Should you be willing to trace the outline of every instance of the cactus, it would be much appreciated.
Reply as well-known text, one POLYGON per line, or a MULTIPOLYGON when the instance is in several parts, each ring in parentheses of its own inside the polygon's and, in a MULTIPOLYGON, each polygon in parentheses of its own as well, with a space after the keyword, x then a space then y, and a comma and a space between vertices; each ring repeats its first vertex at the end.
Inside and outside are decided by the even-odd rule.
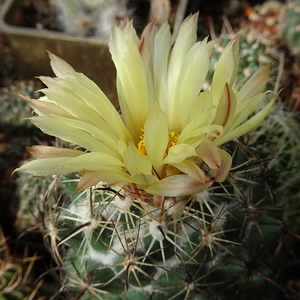
POLYGON ((249 79, 251 75, 255 72, 262 66, 268 63, 272 62, 268 84, 268 88, 274 88, 278 72, 279 74, 280 53, 276 47, 271 47, 265 43, 265 39, 256 37, 256 31, 252 30, 251 27, 245 27, 237 32, 233 32, 232 30, 224 30, 219 39, 216 40, 213 55, 210 64, 211 66, 207 76, 205 88, 210 87, 215 68, 220 57, 229 41, 238 36, 240 36, 240 54, 239 52, 240 63, 238 67, 238 80, 243 82, 249 79))
POLYGON ((45 202, 50 201, 52 202, 56 200, 64 201, 64 190, 60 189, 57 183, 57 178, 41 177, 36 177, 29 174, 20 174, 16 180, 18 195, 20 201, 15 223, 15 227, 19 233, 24 230, 32 228, 38 228, 41 230, 43 227, 44 214, 45 206, 45 202))
POLYGON ((53 2, 53 7, 60 30, 72 35, 83 36, 92 36, 106 40, 109 38, 110 31, 113 24, 119 24, 120 21, 128 18, 134 18, 136 27, 142 26, 145 21, 141 19, 149 13, 149 3, 146 1, 141 1, 115 0, 81 0, 77 1, 63 0, 57 0, 53 2), (142 14, 139 18, 136 13, 137 9, 142 14), (142 10, 146 8, 146 15, 142 10))
POLYGON ((170 198, 166 200, 161 211, 153 207, 147 200, 148 195, 143 195, 138 189, 135 194, 124 187, 102 183, 79 194, 74 194, 78 177, 70 175, 62 177, 62 185, 70 198, 61 209, 49 211, 52 226, 60 230, 55 232, 54 244, 51 248, 67 246, 67 252, 62 256, 57 252, 56 260, 60 262, 65 276, 64 287, 81 299, 191 299, 252 299, 258 296, 269 295, 280 286, 276 281, 276 273, 279 266, 274 264, 275 249, 280 240, 284 238, 283 228, 285 219, 282 212, 294 200, 286 201, 294 194, 293 190, 300 184, 297 170, 291 169, 286 172, 281 172, 275 180, 270 179, 269 171, 275 174, 285 167, 289 168, 295 165, 295 155, 299 157, 300 137, 286 134, 291 128, 295 130, 298 125, 291 116, 284 116, 282 108, 279 104, 273 110, 269 118, 263 121, 258 130, 249 133, 246 144, 243 138, 227 144, 226 148, 234 153, 234 163, 227 181, 208 190, 184 199, 170 198), (292 127, 281 128, 285 118, 289 118, 292 127), (284 159, 273 158, 274 152, 284 154, 284 159), (286 188, 286 176, 293 176, 293 181, 289 181, 290 186, 286 188))
POLYGON ((264 44, 270 47, 276 46, 280 42, 282 35, 283 26, 285 9, 285 5, 280 1, 274 0, 276 1, 267 1, 261 4, 262 5, 257 5, 252 8, 246 9, 245 14, 248 18, 245 24, 253 34, 258 39, 264 44))
POLYGON ((133 19, 135 27, 140 33, 145 26, 148 20, 156 20, 160 25, 167 21, 170 16, 171 8, 171 4, 169 0, 160 1, 152 0, 108 0, 80 0, 76 1, 64 0, 57 0, 52 3, 54 13, 58 22, 60 30, 72 35, 95 37, 100 38, 104 40, 108 40, 112 25, 119 24, 121 20, 125 20, 126 18, 133 19))
POLYGON ((36 132, 35 127, 28 123, 23 120, 31 115, 31 110, 26 103, 19 95, 26 95, 30 97, 34 97, 39 94, 35 91, 42 86, 39 81, 34 81, 32 80, 26 81, 16 81, 12 84, 6 87, 2 87, 0 90, 0 97, 2 100, 2 109, 0 113, 0 126, 8 133, 12 132, 16 133, 17 131, 19 135, 30 132, 36 132))
MULTIPOLYGON (((215 48, 211 62, 211 68, 207 77, 207 86, 210 85, 213 73, 218 60, 224 50, 226 44, 236 36, 240 36, 240 51, 239 55, 240 61, 238 73, 238 80, 245 81, 257 70, 263 65, 272 62, 268 84, 268 88, 274 88, 277 76, 280 72, 279 69, 282 58, 282 54, 280 50, 282 35, 282 31, 285 7, 280 1, 268 1, 260 5, 257 5, 253 8, 248 8, 245 13, 248 17, 248 19, 232 26, 225 17, 224 22, 223 29, 215 44, 215 48)), ((215 36, 214 30, 210 35, 215 36)), ((283 82, 286 79, 281 77, 283 82)), ((284 74, 279 75, 284 76, 284 74)))
MULTIPOLYGON (((288 115, 280 104, 275 104, 269 119, 260 117, 265 108, 259 107, 256 116, 260 121, 258 129, 248 132, 247 136, 237 137, 223 145, 222 149, 210 148, 212 152, 220 150, 224 155, 223 148, 232 158, 232 166, 225 180, 216 180, 222 170, 201 165, 206 179, 213 184, 196 192, 184 191, 183 195, 174 193, 167 185, 168 194, 161 196, 150 182, 147 186, 147 176, 158 176, 155 170, 150 174, 144 174, 141 186, 135 180, 140 174, 128 166, 117 169, 110 178, 130 178, 129 183, 122 184, 122 180, 98 181, 99 177, 93 178, 98 167, 86 162, 82 157, 91 157, 96 151, 87 152, 38 146, 31 147, 30 152, 38 159, 22 166, 18 170, 39 175, 56 172, 55 168, 70 170, 75 164, 77 175, 70 174, 61 176, 61 185, 66 195, 63 201, 50 197, 44 204, 45 239, 64 276, 61 290, 68 291, 74 299, 197 299, 201 300, 212 299, 226 300, 233 299, 251 299, 268 296, 278 289, 283 289, 275 278, 280 265, 279 253, 284 255, 277 246, 285 237, 285 210, 289 204, 289 198, 299 183, 294 167, 300 141, 294 115, 288 115), (286 176, 292 175, 293 179, 286 190, 286 176), (282 155, 279 159, 273 157, 274 153, 282 155), (295 135, 287 134, 292 127, 295 135), (281 171, 288 166, 287 173, 281 171), (120 176, 125 169, 126 175, 120 176)), ((86 84, 87 79, 78 74, 66 63, 51 55, 52 63, 59 78, 57 82, 81 105, 80 100, 91 101, 84 97, 80 89, 80 97, 69 88, 75 78, 86 84), (71 76, 65 78, 64 68, 71 76), (61 84, 65 79, 66 85, 61 84)), ((53 116, 47 115, 48 110, 58 113, 57 118, 67 115, 69 121, 78 122, 77 111, 68 112, 68 103, 63 109, 56 103, 44 102, 40 106, 33 99, 26 99, 41 116, 34 119, 37 124, 39 119, 49 121, 53 116)), ((231 59, 234 65, 237 39, 233 40, 219 60, 218 67, 226 71, 227 59, 231 59)), ((147 159, 149 148, 145 148, 148 120, 137 144, 137 160, 147 159)), ((132 49, 145 59, 139 67, 144 67, 151 59, 151 51, 146 51, 144 40, 139 44, 139 51, 135 51, 138 41, 136 36, 132 49)), ((115 45, 112 41, 113 56, 121 73, 119 80, 120 95, 126 98, 120 79, 125 80, 130 73, 120 68, 115 45)), ((171 132, 166 150, 172 149, 180 137, 171 132)), ((51 98, 51 90, 56 80, 42 78, 50 87, 44 92, 51 98)), ((106 126, 112 121, 102 114, 99 122, 106 126)), ((130 100, 134 101, 139 88, 126 91, 131 95, 130 100)), ((195 17, 190 17, 183 25, 195 26, 195 17)), ((219 70, 215 70, 214 81, 222 81, 221 74, 219 70)), ((122 29, 128 34, 131 24, 124 22, 122 29)), ((150 79, 152 69, 147 69, 147 83, 153 83, 150 79)), ((80 122, 80 129, 90 125, 87 120, 80 122)), ((43 125, 41 120, 40 126, 50 133, 53 129, 43 125)), ((81 106, 96 117, 90 106, 81 106)), ((125 161, 134 149, 128 146, 125 161)), ((151 23, 145 34, 151 38, 151 23)), ((155 108, 155 116, 161 118, 161 111, 155 108)), ((179 39, 185 39, 184 31, 179 31, 179 39)), ((118 139, 118 148, 127 147, 118 139)), ((100 175, 113 167, 101 169, 100 175)), ((132 33, 128 38, 123 46, 127 47, 132 33)), ((124 111, 130 115, 123 100, 124 111)), ((123 34, 121 30, 116 35, 119 39, 123 34)), ((181 51, 175 43, 174 51, 181 51)), ((248 85, 247 92, 254 96, 248 85)), ((266 67, 259 74, 266 74, 266 67)), ((94 137, 88 141, 98 142, 94 137)), ((57 132, 60 137, 66 133, 57 132)), ((105 145, 103 149, 113 150, 105 145)), ((177 189, 178 181, 172 187, 177 189)), ((244 69, 240 68, 239 78, 244 69)), ((139 76, 134 76, 135 80, 140 80, 139 76)), ((271 93, 269 101, 275 97, 271 93)), ((131 132, 139 129, 132 127, 131 132)), ((90 85, 94 92, 95 85, 90 85)), ((173 166, 168 171, 172 174, 173 166)), ((107 108, 109 104, 103 101, 107 108)))
MULTIPOLYGON (((273 85, 274 87, 278 72, 278 68, 280 57, 278 51, 274 50, 273 51, 269 51, 268 45, 267 45, 256 39, 252 32, 245 32, 241 34, 240 41, 240 61, 238 73, 238 79, 243 81, 248 80, 251 75, 255 72, 262 66, 272 61, 272 66, 270 71, 269 88, 273 85)), ((224 33, 221 35, 220 42, 215 44, 215 49, 213 58, 211 61, 212 66, 210 70, 214 69, 220 56, 224 50, 226 44, 236 36, 237 36, 241 33, 232 34, 228 34, 224 33)), ((208 76, 207 81, 211 82, 213 72, 211 70, 211 76, 208 76)))
MULTIPOLYGON (((101 10, 103 5, 107 4, 105 0, 89 1, 82 0, 80 1, 59 0, 54 2, 54 7, 56 14, 58 23, 63 31, 69 34, 81 36, 89 36, 94 35, 95 27, 96 21, 97 23, 98 14, 97 12, 101 10)), ((124 8, 127 13, 125 1, 121 1, 119 5, 115 3, 111 5, 114 7, 117 6, 119 10, 124 8)), ((111 27, 111 23, 106 25, 111 27)), ((123 18, 127 16, 126 15, 121 17, 123 18)), ((107 34, 107 32, 104 33, 107 34)))
MULTIPOLYGON (((300 211, 295 192, 300 180, 295 164, 299 159, 300 138, 298 132, 299 126, 295 119, 296 113, 292 111, 285 111, 283 105, 278 102, 271 112, 268 118, 261 123, 257 129, 241 139, 227 144, 227 149, 235 153, 233 167, 227 182, 220 186, 214 186, 209 190, 186 199, 186 207, 182 209, 175 199, 171 199, 164 205, 164 211, 156 212, 152 206, 139 201, 134 194, 119 186, 100 184, 79 194, 74 193, 79 178, 73 175, 63 176, 60 181, 60 194, 65 194, 58 207, 57 197, 48 197, 46 202, 41 199, 37 199, 43 207, 45 239, 50 251, 64 274, 63 288, 76 298, 80 295, 85 299, 129 299, 137 297, 144 299, 230 299, 251 299, 263 294, 267 295, 277 289, 276 274, 278 267, 273 265, 271 257, 276 255, 274 250, 279 241, 284 239, 283 227, 285 223, 291 232, 295 230, 294 216, 300 211), (276 179, 270 180, 270 173, 276 175, 276 179)), ((49 182, 44 178, 34 177, 27 175, 22 179, 31 186, 49 182)), ((29 191, 29 187, 23 189, 29 191)))
POLYGON ((284 223, 290 232, 297 232, 297 215, 299 215, 300 209, 298 200, 300 195, 297 187, 300 181, 297 162, 300 160, 299 153, 299 116, 297 110, 288 108, 284 104, 279 102, 270 113, 267 122, 262 122, 257 128, 255 134, 249 137, 249 144, 254 146, 259 152, 262 158, 270 158, 267 164, 267 169, 270 174, 274 174, 276 179, 272 181, 270 188, 277 199, 279 207, 285 208, 285 212, 283 216, 284 223), (267 147, 265 143, 269 143, 267 147))
MULTIPOLYGON (((17 190, 19 205, 16 217, 15 226, 18 232, 22 232, 24 230, 34 228, 42 229, 46 211, 48 207, 47 203, 60 203, 65 201, 66 193, 60 186, 60 179, 56 177, 39 177, 24 173, 20 173, 16 180, 17 190)), ((72 148, 73 146, 56 138, 55 144, 65 148, 67 147, 72 148)))
POLYGON ((295 55, 299 54, 300 48, 300 24, 299 20, 300 10, 300 2, 299 0, 295 0, 289 2, 286 7, 285 14, 284 24, 285 26, 283 36, 284 41, 286 42, 291 50, 295 55))

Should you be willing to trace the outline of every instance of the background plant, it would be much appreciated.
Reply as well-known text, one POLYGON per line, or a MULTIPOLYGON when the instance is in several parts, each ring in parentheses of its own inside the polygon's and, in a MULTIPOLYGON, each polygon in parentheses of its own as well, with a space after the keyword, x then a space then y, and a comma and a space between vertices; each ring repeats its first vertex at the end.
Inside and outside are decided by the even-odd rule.
POLYGON ((2 231, 0 229, 0 300, 20 300, 43 299, 43 297, 39 297, 39 290, 42 284, 41 280, 37 281, 35 285, 33 282, 33 266, 36 260, 41 258, 35 255, 31 257, 25 251, 23 257, 18 257, 12 254, 2 231))

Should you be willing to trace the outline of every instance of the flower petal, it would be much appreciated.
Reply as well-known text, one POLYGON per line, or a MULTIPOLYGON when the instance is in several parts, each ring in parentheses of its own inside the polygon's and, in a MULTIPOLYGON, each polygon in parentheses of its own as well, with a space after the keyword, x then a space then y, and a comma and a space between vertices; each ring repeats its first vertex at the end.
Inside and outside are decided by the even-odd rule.
POLYGON ((171 164, 175 167, 192 178, 203 183, 204 185, 206 179, 205 174, 203 171, 197 164, 190 160, 186 160, 178 164, 171 164))
POLYGON ((190 122, 197 119, 198 121, 196 122, 199 122, 199 118, 203 119, 202 120, 202 121, 198 126, 211 124, 214 118, 215 114, 216 107, 213 104, 211 91, 210 90, 206 90, 202 92, 201 92, 197 98, 195 100, 192 106, 190 116, 190 122), (204 112, 207 115, 203 116, 204 112))
POLYGON ((55 55, 48 51, 48 54, 50 58, 50 63, 52 68, 54 72, 57 77, 63 78, 67 76, 71 73, 75 72, 75 70, 66 62, 55 55))
POLYGON ((219 145, 223 144, 240 136, 248 132, 260 123, 268 114, 273 105, 277 98, 277 95, 272 101, 259 112, 247 121, 237 127, 226 134, 215 140, 215 145, 219 145))
POLYGON ((210 169, 216 169, 220 167, 221 163, 220 153, 220 149, 210 140, 208 139, 204 139, 201 143, 196 149, 197 155, 198 153, 199 158, 201 158, 210 169))
POLYGON ((59 175, 77 172, 78 173, 83 173, 89 171, 97 171, 97 172, 103 168, 109 168, 111 171, 121 169, 125 165, 120 161, 109 155, 98 152, 93 152, 91 153, 86 153, 76 157, 53 157, 34 160, 26 163, 15 171, 21 171, 29 173, 33 175, 41 176, 48 175, 59 175))
MULTIPOLYGON (((190 49, 195 43, 197 38, 196 31, 198 15, 192 15, 185 19, 181 25, 179 32, 173 47, 170 59, 169 65, 168 76, 169 76, 168 80, 169 88, 173 95, 175 94, 176 88, 178 81, 179 76, 183 65, 183 61, 185 60, 186 56, 190 49)), ((174 96, 171 98, 175 98, 174 96)))
POLYGON ((145 191, 150 194, 171 197, 177 197, 195 194, 200 192, 207 188, 212 182, 208 182, 204 184, 200 181, 196 180, 192 178, 187 175, 180 174, 165 178, 153 184, 147 188, 145 188, 145 191))
POLYGON ((144 129, 144 138, 147 154, 155 170, 159 173, 166 151, 168 145, 169 137, 168 124, 166 114, 162 110, 158 102, 156 102, 152 110, 146 123, 144 129))
MULTIPOLYGON (((178 143, 179 144, 184 143, 197 146, 201 143, 202 139, 206 137, 206 135, 213 136, 215 137, 219 135, 222 135, 223 131, 223 126, 217 125, 197 126, 197 121, 199 120, 194 120, 193 122, 189 123, 183 131, 179 138, 178 143)), ((200 123, 203 120, 199 119, 200 123)))
POLYGON ((155 37, 154 43, 153 56, 153 81, 154 97, 160 104, 163 111, 167 113, 169 95, 168 86, 168 66, 170 50, 172 45, 170 28, 168 23, 164 23, 159 29, 155 37))
POLYGON ((128 146, 126 150, 124 151, 123 156, 124 163, 126 168, 131 175, 145 174, 152 175, 152 165, 147 156, 145 155, 140 155, 137 149, 131 141, 128 146))
POLYGON ((228 83, 226 83, 222 94, 221 95, 219 103, 216 112, 215 122, 213 123, 224 126, 234 118, 234 116, 236 108, 236 97, 234 92, 231 88, 228 83))
MULTIPOLYGON (((142 39, 144 39, 148 47, 148 48, 150 55, 151 58, 149 59, 153 60, 154 52, 154 41, 157 36, 157 31, 156 22, 157 21, 153 20, 145 27, 142 33, 142 39)), ((164 26, 164 25, 165 24, 161 25, 164 26)), ((153 62, 154 61, 150 62, 153 63, 153 62)), ((161 30, 162 26, 160 29, 161 30)))
POLYGON ((266 93, 261 93, 252 98, 247 100, 242 106, 237 107, 237 111, 235 116, 228 121, 224 128, 224 135, 228 134, 227 133, 235 128, 243 122, 259 107, 260 107, 263 100, 266 96, 266 93))
POLYGON ((45 146, 37 145, 36 146, 28 147, 26 148, 29 153, 35 158, 40 158, 69 157, 77 157, 77 156, 85 154, 84 152, 78 150, 63 148, 58 148, 49 146, 45 146))
POLYGON ((257 71, 250 77, 237 94, 237 96, 239 100, 239 105, 243 104, 247 100, 252 98, 257 95, 257 94, 262 93, 266 86, 269 76, 270 69, 271 67, 271 63, 267 64, 269 65, 264 66, 257 71))
POLYGON ((29 104, 38 115, 48 115, 53 114, 65 117, 71 118, 75 117, 74 116, 64 109, 60 107, 55 104, 48 101, 47 97, 40 97, 38 100, 29 98, 21 95, 18 95, 22 98, 28 102, 29 104))
POLYGON ((239 36, 230 42, 225 48, 221 56, 218 61, 216 69, 213 76, 211 89, 213 97, 213 104, 217 106, 224 89, 226 82, 231 86, 236 78, 236 74, 238 66, 239 52, 238 54, 239 48, 239 36))
POLYGON ((87 173, 83 175, 79 182, 78 182, 76 190, 74 192, 76 193, 93 186, 97 185, 101 180, 98 179, 97 176, 91 176, 89 171, 87 173))
POLYGON ((220 167, 216 169, 212 169, 210 170, 210 174, 213 178, 213 181, 217 182, 221 182, 225 181, 228 176, 232 163, 232 159, 231 155, 224 150, 220 149, 222 150, 219 150, 220 156, 220 167))
POLYGON ((113 183, 116 182, 120 182, 125 183, 132 182, 132 178, 125 172, 123 170, 110 167, 100 167, 102 168, 97 171, 85 171, 83 176, 77 185, 77 188, 75 192, 79 192, 86 188, 96 185, 97 183, 101 181, 113 183))
POLYGON ((20 167, 14 170, 14 172, 19 171, 31 174, 35 176, 56 175, 69 174, 67 173, 77 172, 73 168, 70 172, 66 169, 61 167, 61 165, 65 164, 68 158, 64 157, 50 157, 52 158, 48 158, 33 160, 28 162, 24 164, 20 167))
MULTIPOLYGON (((78 85, 77 81, 72 80, 68 82, 68 80, 56 79, 49 78, 45 77, 41 77, 42 81, 49 86, 49 88, 41 90, 47 97, 50 102, 55 104, 68 112, 73 115, 73 117, 90 123, 96 126, 101 122, 103 123, 102 119, 96 111, 91 107, 86 104, 74 91, 78 85)), ((111 128, 110 127, 106 125, 107 128, 111 128)))
POLYGON ((149 113, 152 99, 149 99, 149 93, 147 83, 147 77, 143 61, 140 54, 138 46, 135 41, 137 37, 133 27, 132 22, 129 22, 123 30, 119 28, 115 27, 112 28, 111 37, 109 44, 109 48, 117 71, 117 87, 120 105, 125 124, 131 133, 136 142, 138 142, 140 131, 143 127, 149 113))
POLYGON ((146 187, 154 183, 159 181, 159 180, 156 176, 149 174, 134 174, 136 175, 131 175, 132 181, 133 182, 143 187, 144 186, 146 187))
POLYGON ((192 156, 197 155, 195 150, 195 146, 186 144, 177 144, 170 148, 167 156, 164 160, 163 163, 166 164, 175 164, 180 163, 187 158, 192 156))
MULTIPOLYGON (((92 114, 97 113, 94 117, 89 120, 99 125, 99 116, 106 122, 111 131, 120 137, 128 140, 130 137, 129 133, 115 108, 111 102, 94 82, 84 75, 75 71, 70 65, 53 54, 49 52, 52 67, 55 73, 59 78, 63 78, 64 80, 41 76, 40 78, 49 88, 58 88, 59 91, 64 91, 70 94, 67 98, 61 97, 63 96, 51 100, 59 106, 64 107, 69 112, 77 108, 80 112, 81 102, 86 103, 85 107, 93 110, 92 114), (74 103, 74 98, 77 99, 79 107, 74 103), (73 101, 69 100, 73 98, 73 101)), ((81 120, 83 117, 81 114, 80 116, 81 120)))
POLYGON ((209 48, 207 45, 207 39, 204 40, 193 45, 189 51, 184 59, 178 79, 179 84, 177 84, 176 88, 174 104, 175 104, 174 113, 173 117, 176 123, 175 131, 181 131, 185 126, 187 124, 190 117, 192 106, 195 100, 200 92, 208 71, 209 65, 209 56, 210 58, 209 48))
POLYGON ((81 146, 90 151, 100 151, 105 152, 120 158, 120 155, 117 150, 117 141, 111 138, 111 136, 104 132, 100 129, 86 122, 78 120, 65 118, 59 116, 52 115, 46 116, 33 117, 29 119, 44 132, 51 135, 61 138, 62 140, 70 142, 81 146))
POLYGON ((115 135, 123 139, 128 141, 131 137, 129 131, 125 126, 123 121, 120 115, 111 102, 97 85, 92 81, 84 75, 80 73, 74 73, 75 84, 71 84, 72 79, 67 80, 72 87, 72 91, 89 107, 90 107, 101 117, 101 124, 97 123, 100 122, 98 118, 96 122, 100 128, 102 128, 104 121, 111 132, 115 132, 115 135))
POLYGON ((167 112, 169 119, 169 129, 173 131, 179 131, 178 121, 177 117, 178 111, 177 107, 178 105, 176 95, 178 86, 180 82, 179 79, 187 56, 191 48, 195 43, 197 38, 196 33, 197 22, 198 14, 192 15, 185 19, 181 26, 177 37, 172 50, 169 63, 168 74, 168 105, 167 112))

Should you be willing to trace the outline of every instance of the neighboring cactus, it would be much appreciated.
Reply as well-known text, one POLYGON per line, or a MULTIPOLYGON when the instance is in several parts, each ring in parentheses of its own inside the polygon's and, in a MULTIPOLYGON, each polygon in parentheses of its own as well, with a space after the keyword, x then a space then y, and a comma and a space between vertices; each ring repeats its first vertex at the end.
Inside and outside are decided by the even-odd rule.
POLYGON ((57 20, 62 30, 66 33, 81 36, 87 36, 98 35, 101 33, 100 37, 107 39, 111 27, 113 23, 125 18, 130 15, 126 5, 126 1, 123 0, 118 2, 114 0, 110 3, 105 0, 99 0, 91 1, 81 0, 76 2, 68 0, 55 0, 53 3, 57 17, 57 20), (108 9, 105 7, 109 7, 113 15, 108 12, 109 16, 103 19, 103 14, 99 15, 100 12, 108 9), (97 26, 98 22, 102 22, 101 25, 105 24, 105 28, 101 28, 97 31, 97 26), (112 18, 109 21, 108 18, 112 18))
POLYGON ((150 7, 149 1, 108 0, 80 0, 76 1, 64 0, 55 0, 52 4, 56 15, 57 21, 61 30, 69 34, 80 36, 91 36, 103 39, 104 40, 108 40, 112 25, 118 25, 120 21, 129 18, 134 18, 135 25, 140 31, 148 18, 150 7))
POLYGON ((235 37, 240 36, 240 51, 239 55, 240 63, 238 67, 238 80, 242 80, 240 81, 243 82, 247 81, 251 75, 264 65, 268 63, 272 62, 270 72, 270 76, 268 84, 268 88, 274 88, 279 68, 280 55, 278 49, 271 47, 267 44, 264 43, 265 39, 256 37, 256 31, 251 30, 251 28, 246 26, 243 29, 236 33, 232 32, 225 32, 221 34, 220 38, 216 40, 215 47, 211 61, 211 66, 210 70, 206 79, 206 83, 208 87, 210 86, 214 70, 220 57, 224 50, 227 43, 235 37))
POLYGON ((16 181, 18 188, 18 197, 20 201, 15 224, 16 229, 20 232, 29 228, 42 228, 42 213, 44 209, 45 193, 49 187, 51 183, 51 178, 45 178, 35 177, 31 175, 27 174, 21 174, 16 181))
MULTIPOLYGON (((224 49, 226 44, 236 36, 240 36, 240 51, 239 55, 240 61, 238 72, 238 78, 242 83, 246 80, 263 65, 272 62, 269 81, 267 87, 271 89, 274 88, 279 72, 279 66, 282 61, 280 50, 283 26, 283 18, 285 7, 280 1, 266 1, 265 3, 246 10, 247 19, 232 27, 228 20, 225 19, 222 33, 215 43, 215 48, 211 62, 211 69, 207 78, 207 84, 210 84, 215 66, 224 49)), ((216 35, 212 31, 212 36, 216 35)), ((284 81, 285 78, 280 78, 284 81)))
POLYGON ((167 21, 170 16, 171 8, 171 4, 169 0, 108 0, 80 0, 76 1, 66 0, 56 0, 52 2, 53 10, 56 16, 57 21, 61 30, 69 34, 80 36, 86 36, 100 38, 104 40, 108 40, 112 25, 118 25, 121 20, 125 20, 126 18, 133 19, 134 24, 136 29, 140 32, 149 20, 155 20, 160 25, 167 21))
POLYGON ((36 131, 35 127, 28 123, 23 120, 31 115, 31 110, 23 99, 18 95, 27 95, 30 97, 34 97, 39 94, 35 91, 43 86, 38 81, 29 80, 31 81, 16 81, 8 87, 2 87, 0 90, 1 106, 2 108, 0 112, 0 126, 7 132, 12 132, 10 131, 18 132, 19 136, 29 131, 36 131))
POLYGON ((32 228, 38 228, 41 230, 43 227, 44 213, 45 207, 45 202, 50 201, 52 202, 60 198, 62 202, 63 200, 64 194, 62 189, 59 189, 59 185, 57 183, 57 179, 46 177, 36 177, 29 174, 20 174, 16 180, 19 201, 19 207, 17 213, 15 224, 17 231, 21 232, 24 230, 32 228), (49 198, 53 198, 52 200, 49 198))
POLYGON ((262 159, 266 158, 270 159, 266 164, 266 181, 269 180, 269 188, 275 196, 277 200, 277 206, 286 209, 283 217, 287 227, 292 232, 297 232, 297 228, 299 227, 298 218, 300 211, 300 192, 298 187, 300 183, 300 176, 298 168, 298 163, 300 160, 300 137, 299 112, 294 109, 289 109, 283 104, 279 102, 274 107, 269 114, 267 122, 262 122, 257 128, 254 135, 249 135, 248 142, 250 146, 255 148, 259 152, 262 159), (273 176, 273 180, 268 178, 273 176))
MULTIPOLYGON (((15 224, 16 229, 20 232, 26 229, 37 228, 42 229, 45 218, 45 212, 48 208, 47 203, 63 203, 65 200, 66 194, 59 184, 59 178, 55 177, 38 177, 23 173, 18 176, 16 181, 19 204, 15 224)), ((55 143, 63 147, 71 147, 71 145, 57 139, 55 143)))
POLYGON ((261 4, 262 5, 257 5, 252 8, 246 9, 245 14, 248 18, 244 25, 249 28, 249 29, 255 37, 257 39, 262 43, 269 46, 270 48, 279 46, 275 44, 279 44, 282 36, 284 18, 285 6, 282 2, 274 0, 276 1, 267 1, 261 4))
POLYGON ((300 1, 298 0, 293 0, 288 3, 286 8, 284 22, 285 27, 284 31, 283 38, 291 49, 292 53, 297 54, 295 55, 299 54, 300 48, 300 1))

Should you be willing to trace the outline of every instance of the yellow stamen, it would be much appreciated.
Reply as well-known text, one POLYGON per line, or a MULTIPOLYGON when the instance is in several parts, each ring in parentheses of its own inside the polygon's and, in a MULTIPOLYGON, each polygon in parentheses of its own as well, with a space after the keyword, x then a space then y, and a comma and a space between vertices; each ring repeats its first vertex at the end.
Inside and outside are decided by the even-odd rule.
MULTIPOLYGON (((177 144, 179 137, 179 135, 176 135, 174 131, 170 132, 169 133, 169 139, 167 147, 165 153, 164 157, 166 157, 168 155, 169 149, 173 146, 177 144)), ((146 147, 144 139, 144 130, 142 129, 143 134, 140 137, 140 141, 138 144, 138 151, 140 155, 147 155, 146 147)))
POLYGON ((147 155, 145 143, 144 138, 144 129, 141 129, 143 133, 142 134, 140 137, 140 142, 138 144, 138 151, 140 155, 147 155))
POLYGON ((169 135, 169 140, 168 145, 166 151, 168 154, 169 149, 173 146, 177 144, 179 137, 179 135, 176 136, 175 132, 173 131, 169 133, 170 137, 169 135))

